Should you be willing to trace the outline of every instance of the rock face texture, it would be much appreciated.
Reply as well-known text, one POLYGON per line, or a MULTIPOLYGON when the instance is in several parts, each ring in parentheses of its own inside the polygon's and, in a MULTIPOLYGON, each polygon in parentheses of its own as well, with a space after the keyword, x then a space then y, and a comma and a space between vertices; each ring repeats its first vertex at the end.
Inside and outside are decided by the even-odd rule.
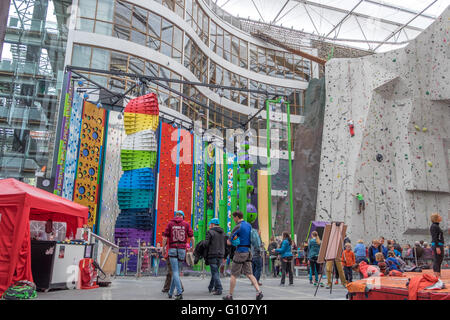
POLYGON ((316 215, 316 220, 333 221, 344 221, 348 226, 348 233, 352 240, 363 239, 367 241, 380 236, 402 242, 424 239, 429 240, 430 213, 438 212, 443 216, 442 229, 447 229, 450 192, 449 188, 450 170, 449 163, 450 145, 450 6, 433 24, 406 47, 391 52, 353 59, 331 59, 326 66, 326 100, 316 215), (354 195, 362 193, 366 204, 365 212, 358 213, 358 201, 354 195), (353 123, 355 136, 351 135, 349 121, 353 123))
POLYGON ((294 133, 294 144, 295 158, 293 161, 293 182, 294 204, 294 228, 297 235, 297 244, 306 239, 310 221, 316 220, 315 219, 319 174, 319 168, 324 116, 325 98, 325 79, 312 79, 309 83, 306 93, 305 104, 305 122, 296 126, 294 133))

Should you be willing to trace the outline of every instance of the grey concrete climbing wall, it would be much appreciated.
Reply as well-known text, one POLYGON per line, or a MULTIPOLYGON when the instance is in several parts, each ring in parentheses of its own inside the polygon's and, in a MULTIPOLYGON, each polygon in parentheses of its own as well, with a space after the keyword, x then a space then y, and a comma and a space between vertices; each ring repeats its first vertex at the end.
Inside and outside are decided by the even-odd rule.
POLYGON ((102 189, 101 210, 100 214, 99 235, 112 242, 114 242, 114 228, 117 217, 120 211, 117 203, 118 183, 123 171, 121 170, 120 153, 122 143, 126 136, 123 124, 123 119, 119 112, 111 111, 109 113, 107 139, 103 179, 102 189))
POLYGON ((449 202, 449 170, 448 166, 450 130, 450 6, 430 27, 404 48, 386 53, 353 59, 331 59, 326 66, 326 101, 316 216, 316 220, 335 221, 344 221, 349 225, 348 233, 352 240, 363 239, 367 241, 382 236, 402 242, 423 239, 429 240, 429 217, 432 212, 440 212, 444 219, 442 226, 447 229, 449 202), (354 195, 361 192, 367 205, 364 212, 358 214, 358 202, 354 195), (355 135, 351 137, 348 121, 353 120, 355 135))
POLYGON ((305 96, 305 119, 304 123, 297 126, 294 132, 294 144, 295 158, 293 161, 293 171, 294 177, 293 182, 294 204, 294 228, 297 235, 298 243, 304 240, 308 232, 310 221, 315 220, 319 173, 319 166, 320 158, 324 117, 325 97, 325 78, 319 79, 312 79, 309 83, 305 96))

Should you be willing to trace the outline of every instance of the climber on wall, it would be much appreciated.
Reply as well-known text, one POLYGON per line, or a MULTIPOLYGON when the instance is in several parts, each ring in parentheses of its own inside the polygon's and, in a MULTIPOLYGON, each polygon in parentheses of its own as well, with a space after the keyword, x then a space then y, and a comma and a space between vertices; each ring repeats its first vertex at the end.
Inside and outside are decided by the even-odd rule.
POLYGON ((355 134, 354 129, 354 125, 353 120, 348 120, 348 125, 350 132, 352 138, 355 134))
POLYGON ((361 214, 362 211, 365 211, 365 202, 362 194, 360 193, 355 194, 357 195, 352 194, 352 196, 355 196, 359 201, 359 212, 357 213, 361 214))

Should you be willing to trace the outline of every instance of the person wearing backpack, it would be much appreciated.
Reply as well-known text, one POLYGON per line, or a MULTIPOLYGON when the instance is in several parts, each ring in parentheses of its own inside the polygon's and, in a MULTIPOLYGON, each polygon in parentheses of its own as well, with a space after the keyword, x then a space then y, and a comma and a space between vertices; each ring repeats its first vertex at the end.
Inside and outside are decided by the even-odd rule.
POLYGON ((323 287, 322 283, 319 284, 319 280, 320 264, 317 263, 319 253, 320 249, 321 241, 317 231, 314 231, 311 233, 312 239, 309 240, 308 247, 308 257, 310 269, 310 283, 313 284, 312 277, 313 273, 315 278, 314 284, 315 286, 319 285, 323 287))
POLYGON ((234 221, 236 225, 232 232, 229 240, 228 241, 228 245, 236 244, 236 249, 233 256, 231 271, 229 295, 223 297, 224 300, 233 300, 233 293, 236 285, 237 279, 242 273, 249 279, 256 290, 257 291, 256 300, 260 300, 264 297, 256 279, 252 274, 251 255, 251 225, 243 219, 243 213, 239 211, 235 211, 232 215, 234 221))
POLYGON ((263 285, 260 281, 260 279, 262 268, 261 244, 261 239, 257 229, 252 228, 251 233, 251 242, 252 264, 252 271, 259 285, 263 285))
POLYGON ((209 229, 207 233, 205 238, 205 242, 207 247, 207 253, 206 257, 208 263, 210 267, 211 275, 211 279, 210 283, 208 287, 209 292, 215 295, 222 295, 222 285, 220 279, 220 272, 219 272, 222 261, 225 256, 225 235, 223 230, 220 226, 219 219, 213 218, 209 224, 209 229))

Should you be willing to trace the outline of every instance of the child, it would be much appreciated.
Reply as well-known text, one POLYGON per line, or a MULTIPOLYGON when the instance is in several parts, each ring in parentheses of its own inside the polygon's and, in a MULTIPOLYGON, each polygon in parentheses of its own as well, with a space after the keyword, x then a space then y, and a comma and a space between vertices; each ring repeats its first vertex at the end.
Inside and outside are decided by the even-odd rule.
POLYGON ((377 267, 378 265, 381 274, 386 275, 388 274, 389 270, 388 266, 385 261, 383 253, 379 252, 375 254, 375 258, 377 262, 377 267))
POLYGON ((358 264, 355 264, 352 268, 355 272, 359 272, 360 276, 361 279, 366 278, 373 276, 380 276, 380 269, 376 266, 367 264, 364 260, 358 264))
POLYGON ((352 244, 348 243, 345 246, 345 250, 343 251, 341 260, 343 265, 345 276, 346 279, 348 283, 353 281, 352 280, 352 266, 356 263, 355 256, 354 252, 351 249, 351 245, 352 244))
POLYGON ((386 262, 388 266, 389 271, 395 270, 397 271, 401 271, 400 265, 399 262, 396 257, 394 252, 393 251, 389 251, 388 253, 388 257, 386 260, 386 262))
POLYGON ((142 242, 141 245, 142 261, 141 268, 141 272, 144 273, 148 271, 150 263, 149 250, 148 250, 146 242, 142 242))

